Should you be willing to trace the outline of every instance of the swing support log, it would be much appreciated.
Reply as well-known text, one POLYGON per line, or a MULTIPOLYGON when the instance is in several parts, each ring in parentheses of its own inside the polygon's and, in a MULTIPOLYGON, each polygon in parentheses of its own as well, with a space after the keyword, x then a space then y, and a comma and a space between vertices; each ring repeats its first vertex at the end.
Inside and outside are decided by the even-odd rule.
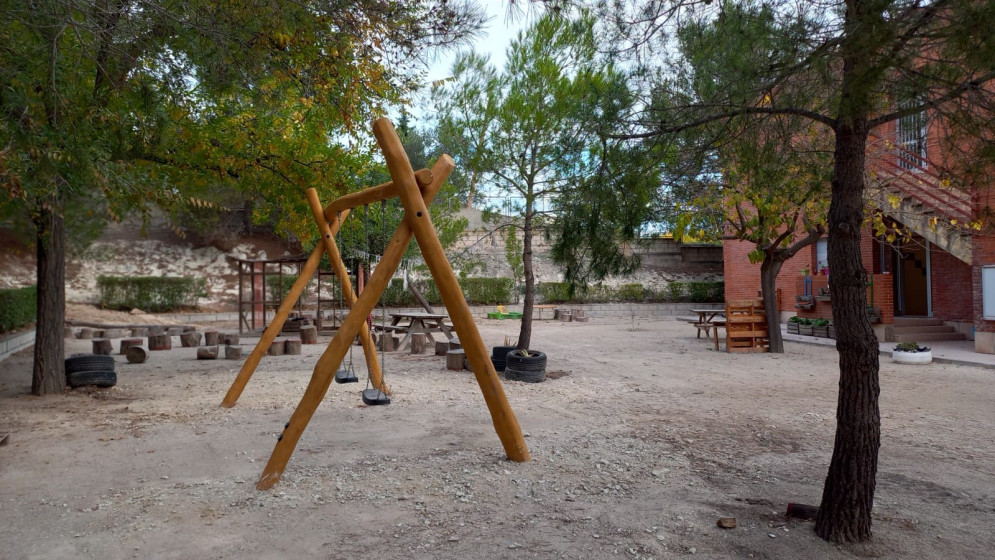
POLYGON ((400 140, 390 122, 382 117, 373 124, 374 134, 383 153, 392 179, 390 183, 348 195, 337 200, 323 210, 313 189, 308 191, 308 198, 322 234, 322 250, 328 252, 337 269, 342 264, 333 238, 336 227, 341 223, 337 215, 356 206, 398 196, 405 210, 405 217, 397 227, 380 261, 359 297, 353 301, 350 312, 316 364, 310 381, 300 402, 283 431, 256 486, 260 490, 269 489, 279 481, 300 437, 327 391, 355 336, 366 327, 366 321, 399 265, 412 236, 416 239, 459 336, 492 418, 495 429, 509 459, 521 462, 531 460, 519 425, 507 399, 450 265, 444 254, 427 208, 455 166, 451 157, 444 154, 432 168, 429 186, 420 191, 418 184, 419 176, 413 172, 400 140), (327 226, 334 219, 333 227, 327 226))
MULTIPOLYGON (((323 240, 315 248, 302 268, 301 272, 278 309, 271 323, 267 326, 252 353, 247 357, 220 405, 227 408, 233 407, 244 390, 255 370, 275 338, 279 335, 296 302, 317 270, 322 256, 328 250, 323 240)), ((333 238, 353 207, 397 196, 392 182, 383 184, 341 197, 322 210, 323 219, 318 223, 331 223, 328 232, 333 238)), ((382 382, 382 373, 377 362, 375 349, 367 331, 367 336, 361 340, 367 360, 367 368, 372 382, 384 392, 390 394, 382 382), (376 373, 371 369, 376 367, 376 373)), ((352 294, 352 287, 343 264, 341 271, 337 268, 334 272, 339 281, 344 295, 347 290, 352 294)), ((424 188, 432 183, 432 172, 423 168, 416 173, 416 179, 420 187, 424 188)), ((330 258, 331 262, 341 264, 341 258, 330 258)), ((354 296, 345 298, 351 307, 354 296)))

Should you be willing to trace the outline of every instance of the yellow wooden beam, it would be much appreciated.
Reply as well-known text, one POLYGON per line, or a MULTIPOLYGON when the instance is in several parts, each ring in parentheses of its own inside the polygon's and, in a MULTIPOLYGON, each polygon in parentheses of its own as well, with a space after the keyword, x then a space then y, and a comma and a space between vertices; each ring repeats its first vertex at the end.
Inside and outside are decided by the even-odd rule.
MULTIPOLYGON (((366 317, 371 313, 402 258, 412 237, 412 229, 406 220, 398 226, 372 276, 334 337, 316 364, 310 381, 300 402, 283 431, 255 488, 262 490, 270 488, 279 481, 300 437, 328 389, 334 375, 354 338, 361 328, 366 328, 366 317)), ((431 202, 454 167, 452 159, 444 155, 432 168, 432 182, 422 192, 423 202, 431 202)))
POLYGON ((425 201, 419 194, 415 177, 401 142, 389 120, 382 117, 374 123, 373 131, 387 164, 392 179, 405 210, 405 222, 409 224, 438 288, 490 412, 494 426, 509 459, 522 462, 530 460, 530 455, 514 412, 511 408, 455 276, 433 226, 425 201))

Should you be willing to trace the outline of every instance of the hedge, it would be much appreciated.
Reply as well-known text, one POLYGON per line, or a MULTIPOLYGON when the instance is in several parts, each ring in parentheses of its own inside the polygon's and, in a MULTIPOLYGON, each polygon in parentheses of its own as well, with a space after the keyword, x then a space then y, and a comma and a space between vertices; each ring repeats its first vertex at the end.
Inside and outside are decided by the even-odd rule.
MULTIPOLYGON (((514 281, 509 278, 466 278, 459 281, 465 300, 471 305, 507 304, 511 302, 513 297, 514 281)), ((392 279, 382 298, 384 305, 398 307, 414 307, 420 305, 409 290, 404 288, 403 279, 392 279)), ((415 285, 425 298, 432 305, 442 305, 442 299, 434 279, 416 281, 415 285)))
POLYGON ((97 281, 100 303, 104 308, 126 310, 136 308, 151 312, 162 312, 185 308, 196 307, 197 298, 205 291, 206 282, 203 278, 181 277, 121 277, 99 276, 97 281))
POLYGON ((36 318, 36 287, 31 286, 22 288, 0 290, 0 333, 13 330, 34 322, 36 318))
POLYGON ((679 302, 720 303, 724 301, 724 282, 670 282, 666 289, 655 293, 638 283, 624 284, 615 290, 603 285, 594 285, 583 289, 578 287, 571 295, 569 283, 559 282, 543 282, 536 285, 538 299, 546 303, 585 303, 620 301, 629 302, 679 302))

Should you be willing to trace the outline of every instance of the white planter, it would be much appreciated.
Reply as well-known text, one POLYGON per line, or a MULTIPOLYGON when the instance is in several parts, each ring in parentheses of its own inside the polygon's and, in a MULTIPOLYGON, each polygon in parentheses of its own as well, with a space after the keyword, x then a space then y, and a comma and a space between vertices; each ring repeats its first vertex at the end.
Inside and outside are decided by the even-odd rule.
POLYGON ((932 355, 931 351, 919 352, 910 352, 893 350, 892 355, 893 362, 908 364, 928 364, 932 362, 932 355))

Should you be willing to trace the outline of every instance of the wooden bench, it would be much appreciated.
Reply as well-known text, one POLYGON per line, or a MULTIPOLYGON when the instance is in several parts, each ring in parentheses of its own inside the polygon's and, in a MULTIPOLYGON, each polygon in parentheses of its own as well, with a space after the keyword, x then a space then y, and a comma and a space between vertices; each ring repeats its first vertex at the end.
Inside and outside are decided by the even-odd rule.
POLYGON ((553 304, 540 304, 536 305, 533 305, 533 309, 538 311, 536 319, 542 320, 542 311, 547 309, 554 310, 556 309, 557 305, 553 304))

